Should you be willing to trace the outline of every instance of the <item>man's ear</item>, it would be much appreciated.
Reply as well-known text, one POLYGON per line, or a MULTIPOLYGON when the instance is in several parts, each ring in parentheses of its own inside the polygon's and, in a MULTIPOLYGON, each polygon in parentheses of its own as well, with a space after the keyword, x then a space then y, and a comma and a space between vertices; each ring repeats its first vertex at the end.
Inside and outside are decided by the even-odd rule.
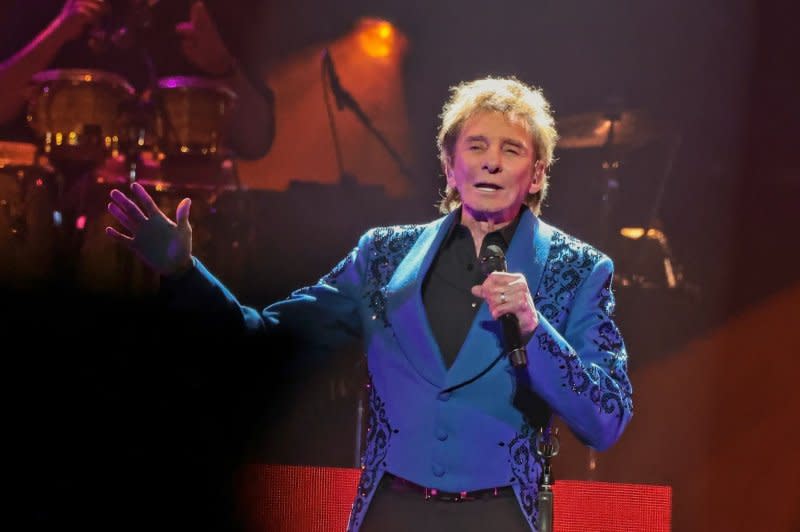
POLYGON ((443 169, 446 178, 446 182, 449 187, 454 188, 456 184, 451 164, 449 158, 443 165, 443 169))
POLYGON ((545 163, 541 160, 535 161, 532 175, 532 179, 529 191, 530 194, 534 194, 540 191, 543 185, 545 174, 545 163))

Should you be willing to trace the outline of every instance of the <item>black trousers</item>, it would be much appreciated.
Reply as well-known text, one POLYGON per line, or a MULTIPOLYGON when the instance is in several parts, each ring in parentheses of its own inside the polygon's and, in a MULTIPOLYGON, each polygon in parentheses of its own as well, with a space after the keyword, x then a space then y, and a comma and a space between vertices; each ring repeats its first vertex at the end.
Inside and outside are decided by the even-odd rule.
POLYGON ((391 482, 384 476, 369 507, 360 530, 364 532, 426 532, 430 531, 443 532, 532 532, 514 494, 460 502, 439 501, 434 499, 426 500, 421 493, 413 491, 399 491, 391 488, 391 482))

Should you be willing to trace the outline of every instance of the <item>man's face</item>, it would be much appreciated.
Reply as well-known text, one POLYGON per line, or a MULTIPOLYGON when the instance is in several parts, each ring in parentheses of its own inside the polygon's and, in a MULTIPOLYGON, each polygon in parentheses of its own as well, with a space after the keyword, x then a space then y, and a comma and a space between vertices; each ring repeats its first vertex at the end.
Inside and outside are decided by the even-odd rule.
POLYGON ((474 115, 465 122, 454 146, 451 163, 446 169, 448 185, 458 190, 463 206, 463 215, 476 220, 491 220, 497 223, 508 222, 516 216, 527 195, 541 190, 544 167, 543 162, 535 162, 535 150, 531 136, 521 124, 513 122, 500 112, 484 111, 474 115))

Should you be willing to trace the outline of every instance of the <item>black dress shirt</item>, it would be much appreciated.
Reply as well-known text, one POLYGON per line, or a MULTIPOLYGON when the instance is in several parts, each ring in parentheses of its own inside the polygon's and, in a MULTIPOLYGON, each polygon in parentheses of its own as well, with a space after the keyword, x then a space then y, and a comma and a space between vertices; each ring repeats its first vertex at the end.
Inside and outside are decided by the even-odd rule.
MULTIPOLYGON (((501 229, 486 235, 481 245, 481 252, 476 256, 474 240, 468 228, 460 223, 454 223, 445 238, 423 282, 422 295, 425 310, 433 335, 439 346, 446 367, 450 368, 454 362, 483 300, 471 294, 471 287, 483 283, 485 277, 481 271, 479 258, 485 251, 488 245, 497 244, 506 252, 516 229, 525 205, 518 216, 508 225, 501 229)), ((455 215, 460 219, 460 211, 455 215)))

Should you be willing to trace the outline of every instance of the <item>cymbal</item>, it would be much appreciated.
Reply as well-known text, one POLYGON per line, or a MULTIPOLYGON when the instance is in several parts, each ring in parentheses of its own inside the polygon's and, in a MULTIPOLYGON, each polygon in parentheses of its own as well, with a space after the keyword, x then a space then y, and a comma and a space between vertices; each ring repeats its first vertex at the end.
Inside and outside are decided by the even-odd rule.
POLYGON ((573 115, 557 120, 557 126, 560 136, 557 147, 570 149, 591 148, 607 146, 624 147, 632 148, 640 146, 660 135, 660 129, 652 119, 644 112, 640 110, 629 110, 616 113, 593 112, 573 115))

